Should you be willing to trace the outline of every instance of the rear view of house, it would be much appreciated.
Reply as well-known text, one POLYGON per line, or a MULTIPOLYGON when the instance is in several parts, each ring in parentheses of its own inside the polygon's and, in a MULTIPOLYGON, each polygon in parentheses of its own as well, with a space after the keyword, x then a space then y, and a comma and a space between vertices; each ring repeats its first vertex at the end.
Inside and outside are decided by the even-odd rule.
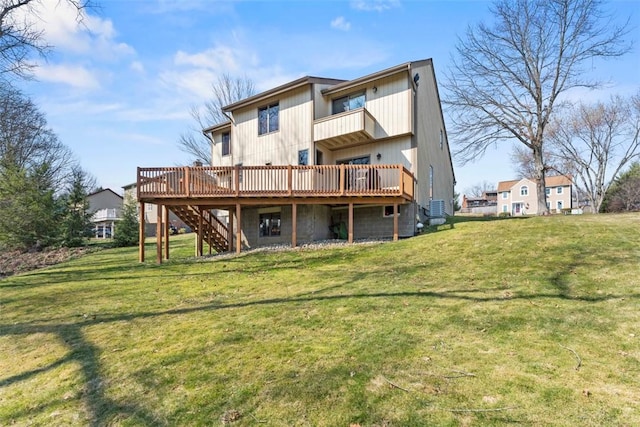
POLYGON ((348 239, 409 237, 415 235, 421 223, 430 217, 453 214, 454 174, 432 61, 424 60, 403 64, 349 81, 312 77, 304 77, 227 106, 223 110, 230 120, 203 130, 212 142, 212 165, 199 168, 138 168, 138 198, 140 202, 162 205, 182 217, 190 216, 195 230, 209 243, 209 238, 219 241, 218 248, 249 247, 279 243, 302 242, 339 237, 348 239))

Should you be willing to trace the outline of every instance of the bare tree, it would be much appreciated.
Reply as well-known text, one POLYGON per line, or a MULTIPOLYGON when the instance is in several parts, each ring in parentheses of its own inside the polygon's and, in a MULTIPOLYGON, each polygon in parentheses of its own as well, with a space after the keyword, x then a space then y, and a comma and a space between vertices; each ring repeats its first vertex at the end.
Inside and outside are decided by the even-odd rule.
MULTIPOLYGON (((37 7, 43 0, 0 0, 0 77, 16 76, 23 78, 30 78, 35 65, 31 60, 33 56, 46 56, 52 47, 45 42, 43 32, 36 27, 35 22, 39 19, 37 7)), ((90 6, 90 0, 59 0, 74 6, 78 13, 77 18, 80 22, 84 16, 85 9, 90 6)))
POLYGON ((490 191, 495 191, 496 187, 494 183, 490 183, 485 180, 470 187, 465 190, 465 196, 470 197, 477 198, 482 197, 483 193, 490 191))
POLYGON ((225 73, 218 77, 211 87, 212 91, 212 98, 205 103, 203 107, 192 107, 190 113, 194 121, 194 126, 187 132, 181 135, 178 141, 178 145, 181 150, 192 156, 193 160, 200 160, 207 164, 211 164, 211 143, 210 139, 202 134, 202 130, 213 125, 220 124, 230 120, 223 112, 222 108, 233 103, 254 95, 255 91, 254 82, 247 77, 235 78, 225 73))
POLYGON ((586 79, 582 65, 592 59, 622 56, 631 48, 624 40, 628 26, 614 26, 611 17, 601 12, 601 2, 594 0, 497 0, 491 9, 496 21, 492 26, 481 24, 469 27, 464 39, 460 38, 456 47, 456 55, 444 86, 446 90, 445 100, 453 123, 452 132, 458 146, 455 154, 462 162, 467 162, 483 154, 488 147, 505 142, 517 141, 527 148, 534 162, 532 178, 537 181, 538 206, 537 211, 542 214, 548 213, 544 188, 545 167, 544 160, 544 145, 546 129, 559 103, 559 96, 574 87, 595 87, 597 83, 586 79))
POLYGON ((600 102, 593 105, 580 104, 552 124, 549 129, 550 154, 559 161, 557 162, 571 165, 575 175, 574 183, 578 189, 589 201, 595 213, 599 212, 607 191, 613 180, 626 165, 640 157, 640 92, 629 99, 614 97, 607 103, 600 102))

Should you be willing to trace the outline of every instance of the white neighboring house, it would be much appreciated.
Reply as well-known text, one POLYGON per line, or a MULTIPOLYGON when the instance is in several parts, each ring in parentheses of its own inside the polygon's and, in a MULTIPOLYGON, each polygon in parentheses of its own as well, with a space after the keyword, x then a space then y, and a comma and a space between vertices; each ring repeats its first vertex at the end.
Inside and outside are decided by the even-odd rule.
POLYGON ((91 221, 94 225, 93 231, 96 238, 111 238, 115 236, 116 222, 122 219, 123 197, 119 195, 110 189, 103 189, 88 195, 87 197, 89 204, 89 212, 92 213, 91 221))
MULTIPOLYGON (((535 179, 522 178, 518 180, 504 181, 498 183, 497 205, 498 211, 498 215, 507 213, 511 216, 537 215, 537 188, 535 179)), ((558 176, 547 176, 545 179, 545 189, 547 197, 547 207, 551 213, 560 213, 564 210, 572 208, 573 192, 572 177, 560 175, 558 176)))

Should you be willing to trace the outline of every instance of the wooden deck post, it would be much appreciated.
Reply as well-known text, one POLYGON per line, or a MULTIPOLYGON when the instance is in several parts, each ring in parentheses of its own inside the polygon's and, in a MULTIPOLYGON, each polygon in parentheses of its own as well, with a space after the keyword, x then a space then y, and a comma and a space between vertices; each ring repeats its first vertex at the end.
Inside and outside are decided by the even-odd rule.
POLYGON ((169 260, 169 210, 166 204, 163 208, 164 220, 164 240, 165 238, 164 244, 165 256, 164 254, 165 259, 169 260))
POLYGON ((296 203, 292 203, 292 241, 291 245, 294 249, 297 245, 297 205, 296 203))
POLYGON ((292 165, 289 164, 287 167, 287 181, 288 195, 291 196, 292 194, 293 187, 292 170, 292 165))
POLYGON ((398 240, 398 236, 399 208, 397 203, 394 203, 393 208, 393 228, 394 226, 393 235, 393 240, 396 241, 398 240))
POLYGON ((156 235, 156 241, 157 263, 160 264, 162 263, 162 213, 163 205, 159 204, 157 206, 157 212, 156 235))
POLYGON ((227 235, 228 241, 228 251, 231 252, 233 251, 233 238, 234 232, 233 228, 234 228, 233 212, 231 208, 229 208, 228 211, 228 231, 227 235))
POLYGON ((339 187, 340 195, 344 195, 345 193, 345 165, 341 163, 339 171, 339 187))
POLYGON ((199 206, 197 207, 198 211, 198 226, 197 235, 196 256, 200 258, 203 254, 203 225, 204 221, 203 220, 203 211, 202 207, 199 206))
POLYGON ((353 222, 354 216, 353 207, 353 203, 349 203, 348 214, 348 243, 353 243, 353 232, 354 226, 353 222))
POLYGON ((241 206, 238 202, 236 205, 236 218, 237 222, 236 227, 236 253, 239 254, 241 253, 242 236, 241 219, 241 206))
POLYGON ((145 202, 139 202, 139 262, 143 263, 145 260, 145 202))

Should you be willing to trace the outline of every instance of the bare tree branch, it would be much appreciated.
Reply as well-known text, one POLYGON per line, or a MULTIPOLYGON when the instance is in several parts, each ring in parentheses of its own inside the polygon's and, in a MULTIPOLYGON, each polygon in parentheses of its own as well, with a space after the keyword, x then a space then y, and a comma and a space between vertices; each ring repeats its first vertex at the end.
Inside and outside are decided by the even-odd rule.
POLYGON ((223 112, 222 108, 233 103, 246 98, 255 94, 255 87, 252 81, 248 77, 234 78, 225 73, 218 77, 211 87, 212 93, 212 98, 204 104, 201 108, 193 106, 190 111, 194 124, 191 129, 181 135, 178 141, 179 148, 186 153, 192 156, 192 160, 200 160, 207 164, 211 164, 211 140, 202 134, 202 130, 213 125, 220 124, 230 120, 223 112))
POLYGON ((452 66, 445 80, 445 105, 453 123, 451 134, 457 145, 455 155, 464 164, 484 154, 487 148, 508 141, 518 141, 533 160, 533 167, 528 172, 529 177, 537 180, 538 212, 547 213, 544 177, 549 165, 545 165, 544 145, 546 130, 555 111, 563 106, 558 100, 561 94, 574 87, 595 87, 598 83, 584 78, 583 65, 593 58, 618 57, 629 51, 630 45, 623 41, 629 26, 614 26, 611 17, 601 12, 601 2, 596 0, 497 0, 491 9, 495 19, 493 26, 482 24, 469 27, 464 38, 458 40, 452 66))
MULTIPOLYGON (((36 56, 45 57, 49 53, 52 47, 45 41, 43 32, 36 27, 35 23, 40 19, 37 8, 43 0, 0 0, 0 78, 7 80, 11 77, 31 78, 35 64, 32 60, 36 56)), ((86 8, 91 7, 90 0, 59 0, 73 6, 77 11, 77 21, 82 21, 86 8)))

